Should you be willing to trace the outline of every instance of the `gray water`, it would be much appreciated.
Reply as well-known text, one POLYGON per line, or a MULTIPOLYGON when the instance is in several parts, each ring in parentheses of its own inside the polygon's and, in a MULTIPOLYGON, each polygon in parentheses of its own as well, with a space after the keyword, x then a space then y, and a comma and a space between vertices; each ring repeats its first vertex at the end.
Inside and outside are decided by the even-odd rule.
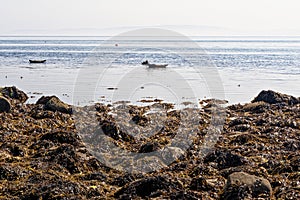
POLYGON ((252 37, 193 37, 187 41, 152 40, 154 41, 135 40, 111 41, 107 43, 108 37, 0 37, 0 86, 6 86, 15 85, 31 95, 29 102, 33 102, 42 95, 55 94, 69 103, 77 104, 95 101, 109 102, 119 100, 126 100, 137 101, 144 98, 160 98, 170 101, 185 98, 188 102, 189 96, 183 92, 181 97, 174 93, 174 87, 180 87, 181 91, 191 90, 198 99, 214 97, 221 97, 212 92, 211 87, 198 71, 197 67, 202 67, 200 63, 217 68, 218 78, 222 83, 222 87, 217 89, 224 91, 224 98, 228 99, 231 103, 248 102, 263 89, 271 89, 300 97, 300 37, 274 37, 270 38, 252 37), (100 80, 96 77, 92 82, 96 82, 95 91, 90 99, 74 100, 73 95, 77 88, 76 84, 84 66, 96 66, 99 59, 104 69, 99 70, 100 80), (149 70, 140 64, 145 58, 153 63, 168 63, 167 69, 149 70), (157 84, 147 84, 151 81, 169 79, 173 72, 180 75, 179 79, 169 83, 157 84), (128 78, 137 81, 131 91, 124 90, 120 90, 128 78), (46 64, 29 64, 28 59, 47 59, 46 64), (103 66, 106 60, 111 61, 109 65, 103 66), (172 87, 175 83, 184 83, 172 87), (107 88, 118 88, 118 90, 111 90, 107 88), (141 79, 149 82, 141 82, 141 79))

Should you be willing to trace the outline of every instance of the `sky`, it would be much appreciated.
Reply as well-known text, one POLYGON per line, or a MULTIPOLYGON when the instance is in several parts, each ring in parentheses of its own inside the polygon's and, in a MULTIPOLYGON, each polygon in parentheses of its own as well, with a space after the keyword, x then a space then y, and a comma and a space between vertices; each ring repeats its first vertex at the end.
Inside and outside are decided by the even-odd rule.
POLYGON ((127 28, 136 27, 166 27, 178 29, 182 26, 184 30, 193 34, 200 34, 259 35, 300 35, 300 0, 183 0, 93 0, 0 0, 1 4, 0 11, 0 35, 18 35, 27 34, 31 35, 48 34, 87 34, 91 33, 96 34, 113 33, 121 30, 120 27, 127 28))

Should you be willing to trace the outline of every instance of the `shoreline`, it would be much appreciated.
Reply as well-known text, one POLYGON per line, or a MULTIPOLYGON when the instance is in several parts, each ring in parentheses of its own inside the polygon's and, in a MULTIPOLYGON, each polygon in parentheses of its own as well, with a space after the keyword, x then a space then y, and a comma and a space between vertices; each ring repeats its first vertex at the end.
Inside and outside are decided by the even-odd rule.
MULTIPOLYGON (((28 97, 21 91, 14 87, 1 89, 2 96, 9 101, 11 106, 9 112, 0 112, 0 189, 0 194, 4 199, 25 198, 56 198, 61 197, 86 199, 103 197, 120 199, 141 198, 155 198, 229 199, 247 196, 251 198, 274 199, 290 197, 300 197, 298 181, 299 181, 300 119, 300 98, 271 91, 262 91, 251 103, 230 105, 226 107, 221 106, 225 101, 207 100, 202 108, 186 108, 182 110, 173 110, 172 104, 157 101, 154 105, 143 107, 134 105, 124 106, 107 106, 99 103, 92 107, 81 107, 77 110, 71 110, 70 106, 54 96, 45 96, 34 104, 24 104, 28 97), (160 114, 159 109, 167 110, 167 114, 160 114), (131 152, 131 157, 120 152, 131 152)), ((0 108, 4 102, 0 101, 0 108)))

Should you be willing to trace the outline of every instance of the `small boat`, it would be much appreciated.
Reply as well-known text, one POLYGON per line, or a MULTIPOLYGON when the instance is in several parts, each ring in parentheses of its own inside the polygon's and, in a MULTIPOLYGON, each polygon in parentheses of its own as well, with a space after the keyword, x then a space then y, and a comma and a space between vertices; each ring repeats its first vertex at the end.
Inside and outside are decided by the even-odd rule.
POLYGON ((45 60, 29 60, 30 63, 45 63, 47 61, 45 60))
POLYGON ((146 61, 142 62, 142 65, 146 65, 150 68, 165 68, 169 65, 167 64, 150 64, 147 59, 146 61))

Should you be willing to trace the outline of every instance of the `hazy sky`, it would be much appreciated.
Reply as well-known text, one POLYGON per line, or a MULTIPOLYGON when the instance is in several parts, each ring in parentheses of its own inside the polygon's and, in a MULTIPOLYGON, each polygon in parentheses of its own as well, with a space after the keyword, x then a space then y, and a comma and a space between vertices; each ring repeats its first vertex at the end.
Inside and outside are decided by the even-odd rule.
POLYGON ((0 0, 1 4, 0 11, 0 35, 30 33, 34 34, 39 32, 39 30, 47 30, 52 33, 56 31, 72 29, 75 32, 81 29, 99 29, 112 27, 129 26, 149 26, 172 25, 188 25, 220 27, 235 30, 239 30, 253 34, 267 33, 300 35, 300 4, 299 0, 146 0, 41 0, 0 0))

